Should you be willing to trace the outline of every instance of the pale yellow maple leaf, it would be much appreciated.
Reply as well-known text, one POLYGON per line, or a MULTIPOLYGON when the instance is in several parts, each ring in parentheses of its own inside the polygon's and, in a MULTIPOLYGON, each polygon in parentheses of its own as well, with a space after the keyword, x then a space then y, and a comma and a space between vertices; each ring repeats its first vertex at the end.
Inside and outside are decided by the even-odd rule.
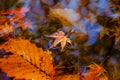
POLYGON ((53 34, 52 34, 47 37, 54 38, 55 38, 55 40, 51 46, 49 47, 51 48, 55 47, 57 44, 61 43, 61 49, 62 51, 65 46, 67 42, 71 44, 71 42, 69 38, 67 38, 67 37, 63 31, 59 31, 59 30, 53 34))

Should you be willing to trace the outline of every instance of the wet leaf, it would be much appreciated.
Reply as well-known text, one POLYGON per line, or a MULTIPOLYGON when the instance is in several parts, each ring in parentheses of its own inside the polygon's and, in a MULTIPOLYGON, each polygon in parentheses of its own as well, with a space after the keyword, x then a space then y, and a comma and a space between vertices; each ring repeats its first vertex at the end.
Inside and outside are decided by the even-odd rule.
POLYGON ((32 64, 26 61, 26 60, 19 56, 15 54, 13 55, 8 56, 10 57, 4 56, 4 58, 0 58, 0 67, 2 70, 2 71, 6 72, 9 77, 14 77, 14 80, 41 80, 39 79, 44 80, 52 80, 50 76, 48 76, 43 72, 39 70, 41 69, 39 69, 33 65, 30 65, 32 64))
POLYGON ((43 71, 47 74, 54 75, 55 71, 53 65, 53 61, 51 59, 52 56, 50 54, 52 53, 44 51, 43 52, 42 48, 37 48, 35 44, 30 43, 30 41, 28 40, 23 39, 19 38, 17 39, 12 39, 5 43, 0 46, 0 49, 3 49, 7 52, 11 52, 20 56, 23 56, 23 59, 25 59, 29 62, 43 71))

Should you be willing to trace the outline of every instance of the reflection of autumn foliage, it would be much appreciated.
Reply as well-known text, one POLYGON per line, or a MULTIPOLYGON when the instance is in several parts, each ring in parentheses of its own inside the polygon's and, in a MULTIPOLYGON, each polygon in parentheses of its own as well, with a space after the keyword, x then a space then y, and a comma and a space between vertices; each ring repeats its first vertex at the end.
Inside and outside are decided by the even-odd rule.
POLYGON ((3 14, 8 14, 9 15, 13 14, 14 15, 11 19, 10 17, 10 20, 15 21, 17 21, 22 18, 25 17, 25 13, 29 11, 29 8, 21 7, 23 8, 18 8, 10 10, 4 12, 3 14))
MULTIPOLYGON (((97 64, 93 64, 87 67, 89 70, 84 72, 81 71, 81 73, 79 70, 74 72, 70 72, 74 74, 70 74, 67 72, 59 74, 59 70, 61 73, 62 71, 62 69, 57 69, 59 67, 55 67, 58 71, 58 73, 55 70, 53 64, 53 56, 52 56, 50 51, 43 51, 42 48, 38 48, 34 43, 30 43, 30 42, 31 41, 20 38, 16 38, 18 39, 12 39, 1 45, 0 44, 0 49, 4 49, 6 52, 10 52, 14 54, 4 55, 4 57, 2 53, 0 56, 0 71, 1 73, 1 70, 6 73, 9 77, 13 77, 14 79, 15 80, 60 80, 108 80, 107 76, 105 74, 106 71, 105 70, 102 66, 97 64), (2 54, 3 57, 1 57, 2 54), (77 72, 79 73, 74 73, 77 72)), ((83 37, 80 32, 70 37, 73 43, 76 43, 74 48, 76 48, 76 44, 78 44, 77 47, 79 44, 80 41, 80 47, 82 45, 81 43, 87 40, 87 34, 91 32, 88 31, 97 31, 95 28, 95 30, 91 29, 94 27, 90 25, 96 23, 96 19, 93 19, 96 17, 90 12, 86 12, 89 14, 85 14, 86 16, 84 17, 85 21, 85 23, 82 22, 83 15, 78 12, 72 9, 66 9, 68 8, 60 9, 62 8, 54 9, 56 8, 52 9, 51 7, 49 17, 52 20, 54 18, 59 21, 59 23, 57 22, 60 26, 61 27, 63 26, 66 33, 66 29, 67 29, 65 26, 72 26, 69 29, 75 29, 75 33, 77 31, 79 31, 86 34, 85 35, 86 35, 83 41, 83 37), (86 24, 87 26, 89 22, 90 23, 89 29, 86 29, 86 24), (75 37, 74 42, 72 39, 75 37)), ((27 17, 26 13, 28 12, 30 8, 20 7, 22 8, 17 8, 5 11, 0 13, 1 20, 0 21, 0 37, 4 37, 9 35, 10 32, 13 32, 18 29, 15 28, 21 27, 21 28, 23 32, 28 28, 32 29, 33 28, 31 20, 26 18, 27 17)), ((54 33, 48 36, 49 38, 53 38, 55 39, 53 43, 50 47, 51 48, 55 47, 56 46, 60 43, 61 45, 61 51, 63 50, 67 42, 71 44, 71 42, 69 38, 68 39, 68 34, 66 34, 62 31, 64 29, 63 28, 59 28, 62 30, 54 33)), ((42 24, 35 28, 41 27, 39 28, 43 30, 40 30, 39 33, 40 33, 45 31, 45 34, 39 34, 41 35, 38 34, 31 38, 42 38, 40 42, 39 41, 39 40, 35 42, 39 42, 39 43, 44 42, 44 35, 50 33, 47 33, 47 30, 43 29, 44 26, 48 26, 48 27, 52 25, 55 28, 47 29, 50 31, 51 29, 55 30, 59 27, 58 25, 54 26, 57 23, 51 22, 51 20, 49 25, 49 21, 45 20, 45 25, 42 26, 42 24)), ((114 32, 112 35, 115 36, 115 42, 119 42, 120 38, 118 33, 120 32, 118 28, 116 28, 115 27, 114 32), (117 30, 117 34, 116 32, 117 30)), ((101 38, 103 38, 105 34, 109 36, 113 30, 109 32, 109 29, 106 29, 106 27, 100 35, 101 38)), ((85 3, 84 0, 81 0, 81 6, 84 7, 88 5, 89 1, 90 0, 87 0, 85 3)), ((61 56, 58 60, 59 61, 63 63, 64 63, 64 59, 63 62, 62 62, 62 58, 60 58, 64 56, 61 56)), ((67 57, 64 57, 68 63, 69 63, 69 60, 67 61, 67 57)), ((57 55, 54 55, 54 57, 57 60, 57 55)), ((67 52, 67 49, 62 52, 65 53, 67 52)), ((61 66, 66 67, 66 64, 65 65, 59 65, 61 66)), ((70 63, 74 64, 74 62, 71 61, 70 63)), ((80 66, 79 64, 75 62, 75 65, 76 64, 80 66)), ((63 72, 68 70, 64 70, 63 68, 63 72)), ((43 45, 47 45, 45 44, 43 43, 43 45)), ((80 49, 82 48, 78 48, 76 49, 80 49)), ((29 12, 32 13, 32 12, 33 11, 29 12)), ((78 56, 81 57, 81 56, 82 55, 78 56)), ((69 66, 69 65, 67 66, 68 68, 69 66)), ((99 29, 98 32, 100 31, 99 29)), ((87 52, 87 47, 86 50, 87 52)), ((75 66, 76 69, 76 65, 75 66)))
POLYGON ((23 20, 23 19, 25 16, 26 12, 27 12, 30 10, 27 8, 21 7, 23 8, 19 8, 6 11, 0 14, 2 14, 2 16, 1 15, 0 17, 2 17, 2 19, 4 20, 0 20, 0 23, 3 23, 1 24, 0 25, 0 35, 3 36, 9 34, 9 33, 14 31, 16 29, 14 28, 20 27, 24 30, 26 30, 26 28, 32 28, 31 24, 32 24, 29 19, 23 20), (6 15, 8 16, 5 16, 6 15))
POLYGON ((14 26, 17 27, 21 27, 24 31, 27 27, 31 28, 31 24, 32 24, 29 19, 23 20, 23 19, 28 11, 29 11, 29 8, 23 7, 19 8, 18 8, 11 10, 7 10, 9 11, 4 12, 4 14, 13 15, 10 19, 9 19, 11 24, 14 25, 16 21, 17 23, 18 21, 18 24, 14 26))
POLYGON ((80 14, 79 14, 73 10, 71 9, 51 9, 50 12, 50 16, 52 16, 58 18, 59 21, 60 19, 60 23, 61 22, 63 26, 70 26, 76 23, 80 18, 81 17, 80 14), (74 15, 73 16, 73 14, 74 14, 74 15))
POLYGON ((18 39, 12 39, 0 46, 1 50, 2 48, 8 52, 11 52, 20 56, 23 56, 24 60, 25 59, 33 65, 37 67, 38 68, 39 68, 44 72, 47 74, 53 75, 55 72, 53 66, 53 61, 52 63, 50 52, 44 52, 41 48, 37 48, 35 44, 31 44, 28 40, 25 40, 20 38, 18 39))

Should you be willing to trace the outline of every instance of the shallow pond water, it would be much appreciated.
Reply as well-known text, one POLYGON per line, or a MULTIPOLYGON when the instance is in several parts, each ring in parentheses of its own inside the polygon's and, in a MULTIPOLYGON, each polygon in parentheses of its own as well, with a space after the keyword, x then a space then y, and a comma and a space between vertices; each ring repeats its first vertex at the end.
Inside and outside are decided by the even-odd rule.
MULTIPOLYGON (((120 30, 119 31, 120 23, 120 0, 68 0, 17 0, 16 2, 13 0, 8 0, 9 3, 6 2, 2 0, 0 0, 0 6, 1 6, 0 10, 11 10, 15 8, 20 6, 28 8, 29 10, 30 11, 25 14, 25 20, 29 20, 28 19, 32 22, 31 27, 29 27, 25 30, 24 31, 19 27, 14 30, 16 31, 9 33, 10 37, 24 37, 27 39, 31 39, 31 42, 36 43, 37 47, 41 47, 45 50, 47 50, 52 44, 54 40, 54 39, 46 37, 47 36, 52 34, 56 32, 59 30, 63 31, 65 34, 69 33, 67 37, 71 40, 72 44, 67 43, 63 50, 61 52, 61 45, 59 44, 56 46, 50 49, 50 51, 52 51, 53 58, 58 70, 61 70, 61 74, 66 73, 77 73, 82 72, 84 68, 83 67, 87 66, 93 63, 101 64, 106 70, 110 80, 119 80, 120 78, 120 72, 119 74, 120 68, 119 69, 120 65, 119 66, 120 60, 120 30), (80 71, 78 67, 82 68, 81 69, 80 71), (58 15, 53 15, 54 13, 58 15)), ((0 39, 2 43, 8 40, 10 38, 8 37, 3 37, 3 35, 0 39)), ((13 15, 11 15, 7 17, 11 17, 13 15)))

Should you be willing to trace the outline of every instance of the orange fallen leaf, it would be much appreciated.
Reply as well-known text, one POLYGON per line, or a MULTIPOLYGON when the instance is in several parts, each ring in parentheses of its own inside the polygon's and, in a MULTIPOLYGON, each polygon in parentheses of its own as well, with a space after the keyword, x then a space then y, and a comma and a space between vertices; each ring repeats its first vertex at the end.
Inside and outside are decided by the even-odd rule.
POLYGON ((55 71, 53 65, 53 61, 51 59, 52 55, 51 57, 50 52, 43 51, 42 48, 36 48, 38 47, 34 44, 33 44, 29 42, 31 41, 27 40, 21 38, 17 38, 19 39, 12 39, 8 41, 1 45, 0 44, 0 49, 3 49, 7 52, 11 52, 20 56, 24 56, 22 57, 27 60, 29 62, 43 71, 47 74, 52 75, 56 74, 55 73, 55 71))
POLYGON ((90 69, 86 75, 86 76, 81 79, 83 80, 108 80, 107 76, 105 74, 106 70, 101 66, 97 64, 93 64, 87 67, 91 68, 90 69))
POLYGON ((4 73, 5 72, 7 75, 7 76, 15 78, 12 80, 52 80, 50 76, 43 72, 39 69, 30 63, 26 61, 26 60, 19 56, 15 54, 12 55, 6 56, 5 56, 2 58, 0 58, 0 67, 4 73))

